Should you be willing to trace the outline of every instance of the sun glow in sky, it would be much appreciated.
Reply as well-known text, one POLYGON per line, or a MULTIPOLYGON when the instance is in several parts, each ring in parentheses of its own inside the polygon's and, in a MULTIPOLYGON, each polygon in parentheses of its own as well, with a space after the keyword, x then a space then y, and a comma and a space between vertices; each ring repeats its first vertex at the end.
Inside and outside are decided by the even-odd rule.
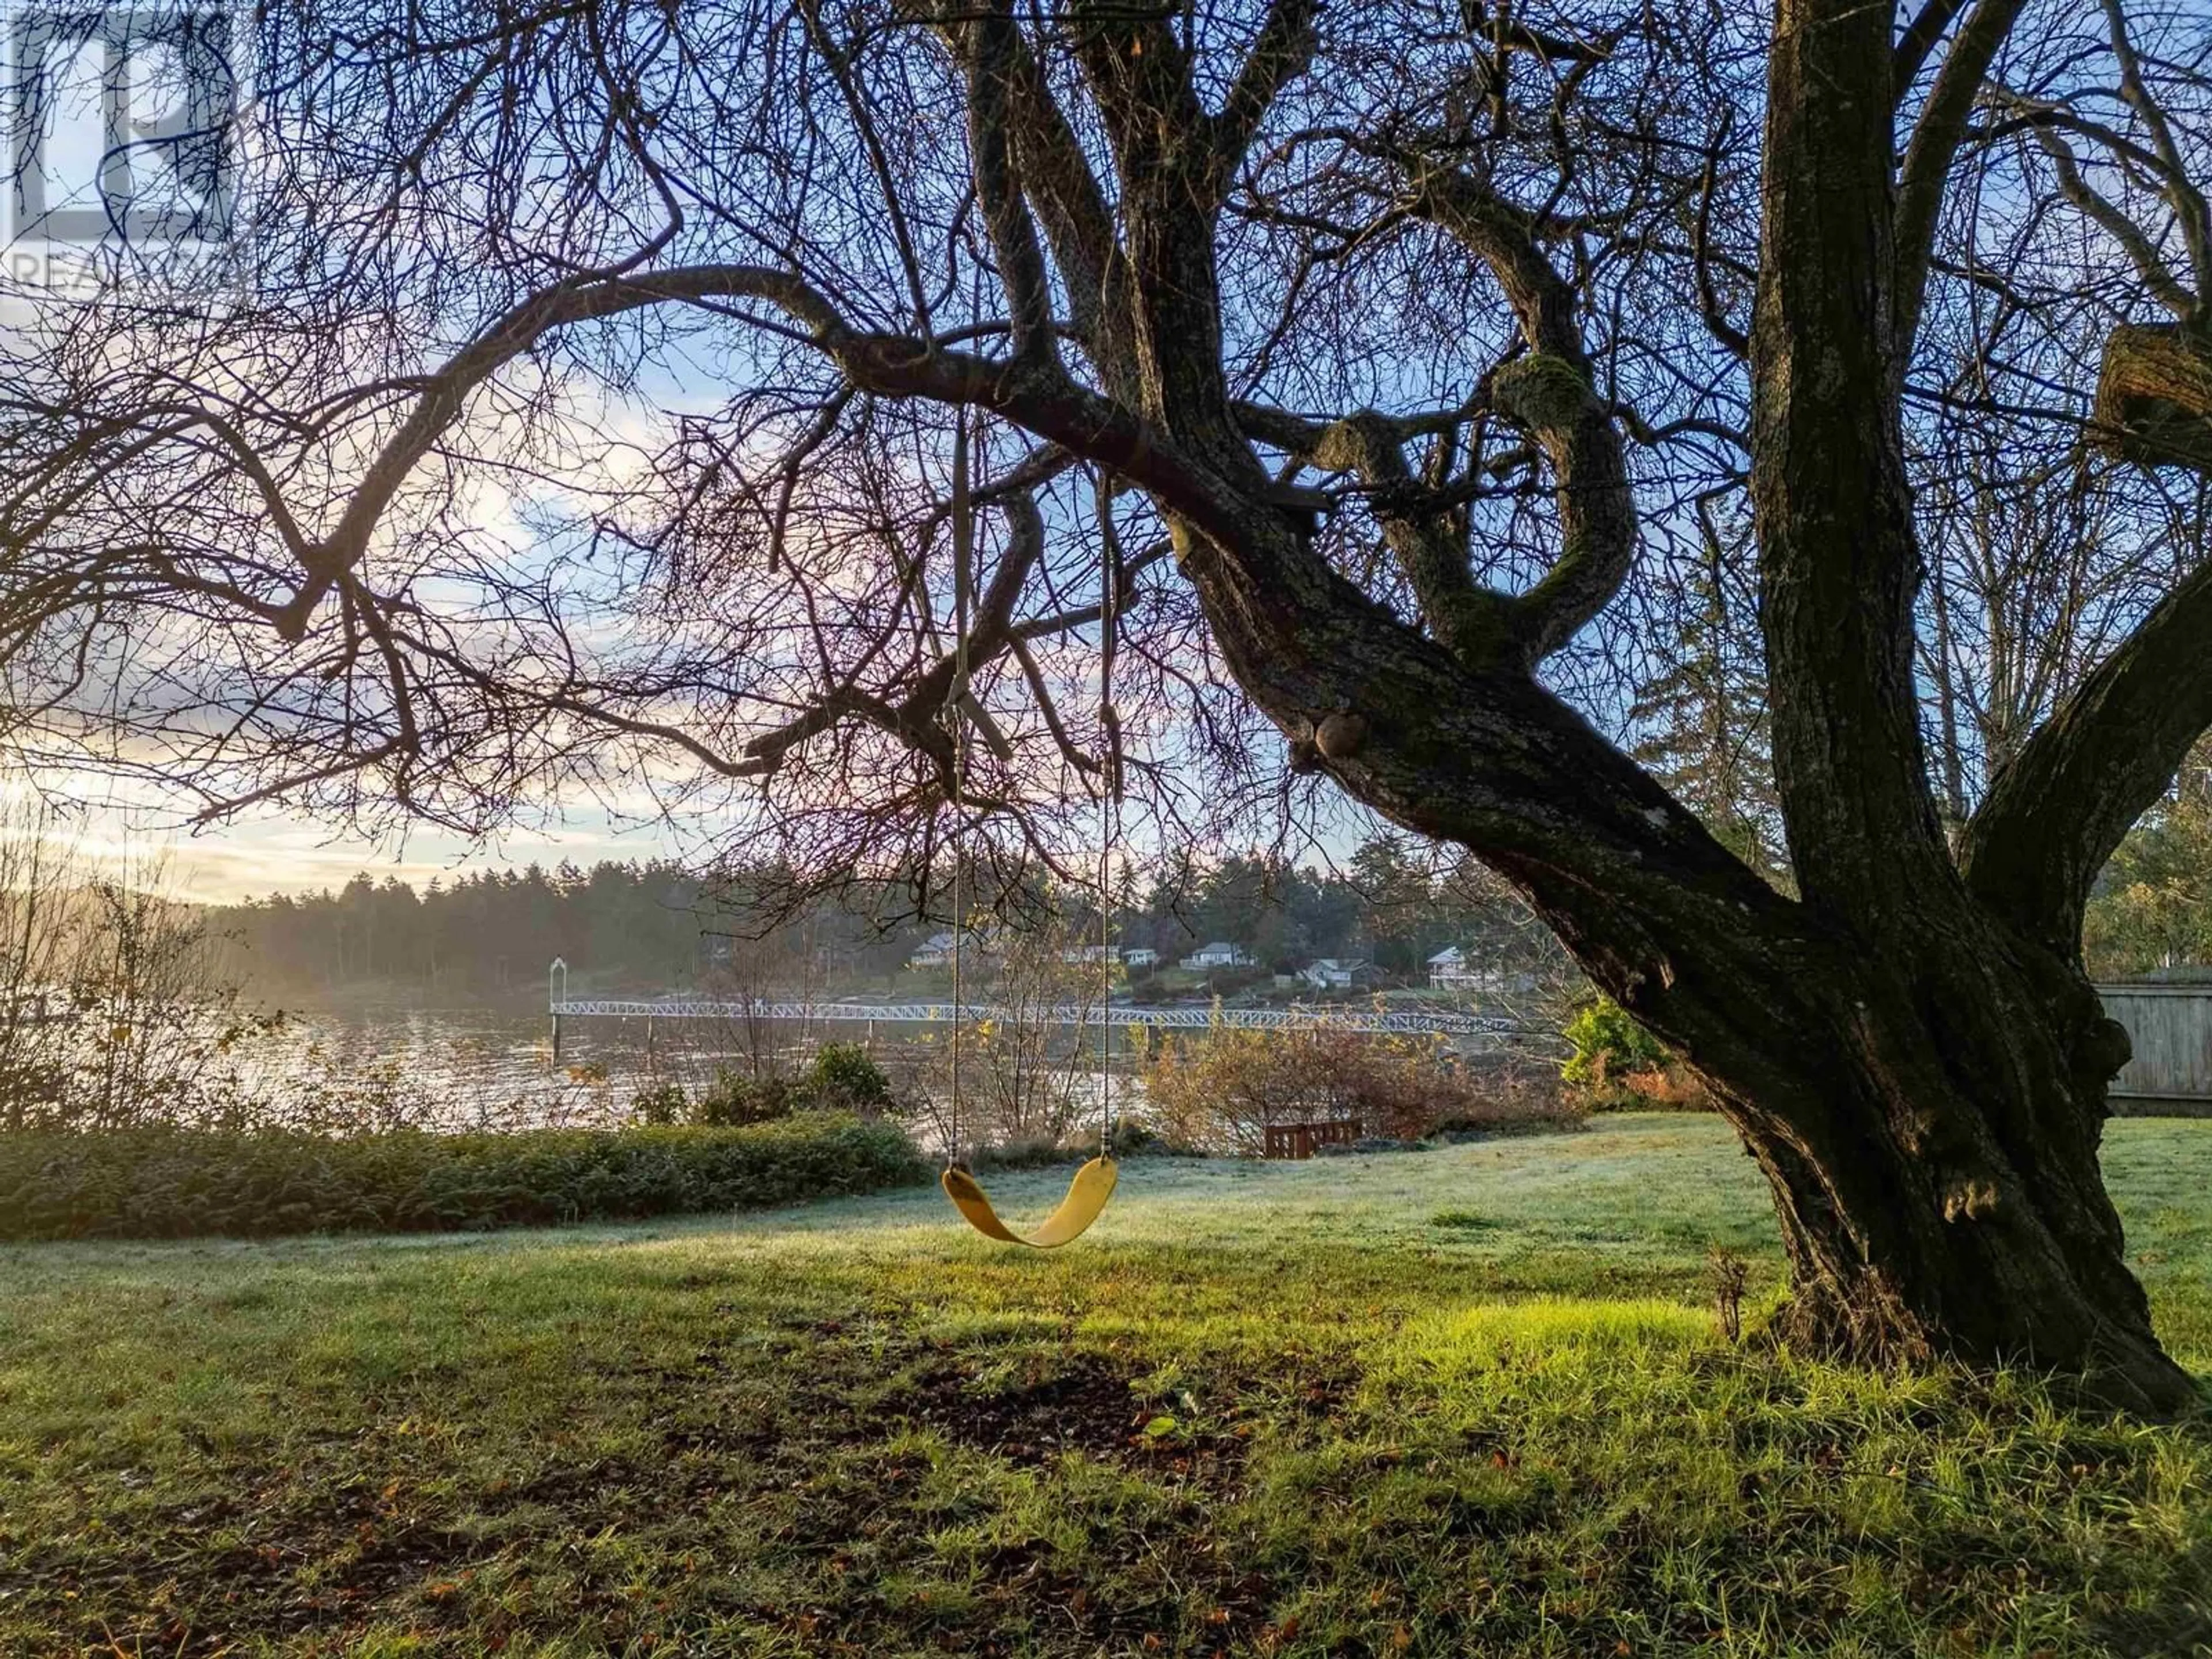
POLYGON ((674 848, 665 825, 641 826, 586 805, 570 809, 548 822, 517 826, 490 841, 478 842, 419 825, 401 836, 374 839, 279 811, 191 833, 160 817, 112 805, 73 811, 59 833, 80 854, 101 863, 163 864, 163 883, 179 897, 210 904, 339 888, 362 872, 379 882, 393 876, 416 887, 484 869, 653 860, 672 855, 674 848))
POLYGON ((174 844, 181 884, 193 899, 215 902, 343 886, 358 872, 380 881, 392 875, 420 889, 434 878, 447 881, 475 870, 571 862, 585 867, 604 860, 642 860, 666 855, 671 850, 665 836, 646 830, 587 821, 592 815, 580 814, 550 827, 514 830, 488 843, 473 842, 441 832, 420 830, 382 844, 336 836, 328 828, 286 818, 208 831, 174 844))

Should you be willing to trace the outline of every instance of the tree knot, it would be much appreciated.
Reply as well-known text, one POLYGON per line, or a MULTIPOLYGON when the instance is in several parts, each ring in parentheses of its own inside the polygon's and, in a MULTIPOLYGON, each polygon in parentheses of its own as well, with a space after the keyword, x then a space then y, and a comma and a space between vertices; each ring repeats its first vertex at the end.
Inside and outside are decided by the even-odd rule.
POLYGON ((1370 732, 1367 718, 1352 711, 1341 711, 1327 715, 1316 726, 1314 742, 1320 753, 1330 760, 1341 761, 1355 758, 1364 748, 1370 732))
POLYGON ((2125 1027, 2106 1015, 2091 1021, 2075 1050, 2075 1075, 2094 1088, 2102 1088, 2133 1056, 2133 1042, 2125 1027))
POLYGON ((1961 1219, 1979 1222, 1994 1213, 2000 1201, 1996 1182, 1986 1176, 1960 1176, 1946 1184, 1942 1195, 1942 1213, 1946 1221, 1954 1223, 1961 1219))

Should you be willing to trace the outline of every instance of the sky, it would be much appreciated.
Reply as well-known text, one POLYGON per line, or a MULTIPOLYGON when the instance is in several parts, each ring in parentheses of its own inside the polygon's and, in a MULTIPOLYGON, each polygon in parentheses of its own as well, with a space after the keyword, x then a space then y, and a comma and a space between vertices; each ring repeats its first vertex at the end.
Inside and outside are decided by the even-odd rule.
POLYGON ((392 875, 420 888, 434 878, 451 879, 474 870, 573 862, 586 866, 603 860, 648 860, 672 852, 665 837, 643 830, 586 821, 512 832, 489 846, 469 842, 441 832, 416 831, 406 841, 378 844, 334 837, 329 829, 283 819, 203 833, 174 844, 179 884, 197 902, 220 902, 341 886, 361 871, 380 881, 392 875))
POLYGON ((550 822, 516 827, 490 843, 418 827, 400 836, 374 841, 280 811, 186 835, 158 817, 116 807, 89 809, 76 818, 65 837, 89 857, 144 864, 151 856, 163 866, 161 885, 184 899, 213 904, 341 887, 361 872, 379 881, 392 876, 416 887, 480 870, 647 860, 674 855, 675 847, 665 826, 623 823, 587 805, 576 805, 550 822))

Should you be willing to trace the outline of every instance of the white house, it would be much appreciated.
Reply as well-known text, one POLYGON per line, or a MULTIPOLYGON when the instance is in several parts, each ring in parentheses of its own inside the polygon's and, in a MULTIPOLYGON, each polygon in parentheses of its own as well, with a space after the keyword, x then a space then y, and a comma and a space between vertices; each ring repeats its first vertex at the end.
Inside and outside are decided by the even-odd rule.
POLYGON ((1060 958, 1064 963, 1095 965, 1103 962, 1110 962, 1130 969, 1155 967, 1160 960, 1158 951, 1147 947, 1128 947, 1086 945, 1063 948, 1060 958))
POLYGON ((1180 965, 1186 969, 1200 971, 1251 966, 1255 963, 1252 955, 1242 946, 1228 941, 1214 941, 1206 945, 1198 951, 1182 959, 1180 965))
POLYGON ((1465 992, 1483 992, 1499 995, 1523 993, 1534 989, 1535 976, 1524 970, 1510 970, 1498 964, 1480 965, 1458 945, 1448 947, 1429 958, 1426 964, 1431 988, 1465 992))
POLYGON ((1471 960, 1462 948, 1456 945, 1447 947, 1427 958, 1426 964, 1430 986, 1437 988, 1466 988, 1474 984, 1479 975, 1471 960))
MULTIPOLYGON (((935 969, 950 967, 953 960, 955 933, 950 930, 933 934, 907 958, 910 969, 935 969)), ((1000 957, 1004 954, 1002 936, 993 931, 972 930, 960 935, 960 948, 965 958, 971 963, 1000 957)))
POLYGON ((1298 977, 1320 990, 1343 990, 1372 981, 1376 971, 1372 963, 1357 959, 1322 958, 1310 963, 1300 971, 1298 977))
POLYGON ((952 959, 955 936, 952 932, 945 931, 933 934, 908 957, 908 966, 912 969, 933 969, 948 966, 952 959))

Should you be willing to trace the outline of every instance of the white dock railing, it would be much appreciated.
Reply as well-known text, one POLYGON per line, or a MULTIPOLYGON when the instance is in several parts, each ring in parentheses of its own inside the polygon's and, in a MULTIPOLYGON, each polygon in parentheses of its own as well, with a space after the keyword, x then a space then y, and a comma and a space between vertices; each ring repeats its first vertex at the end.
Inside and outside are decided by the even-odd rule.
MULTIPOLYGON (((1368 1033, 1468 1036, 1522 1035, 1522 1024, 1507 1018, 1442 1012, 1386 1010, 1364 1005, 1295 1006, 1286 1008, 1217 1008, 1206 1004, 1148 1005, 1113 1003, 1104 1017, 1117 1026, 1143 1025, 1164 1030, 1204 1030, 1214 1025, 1246 1030, 1290 1030, 1317 1027, 1368 1033)), ((676 998, 631 1000, 562 997, 552 999, 550 1011, 556 1018, 596 1017, 662 1019, 918 1024, 951 1023, 957 1006, 949 1002, 860 1003, 759 1000, 711 1000, 676 998)), ((1102 1018, 1096 1002, 1021 1009, 1020 1018, 1062 1025, 1096 1026, 1102 1018)), ((962 1006, 961 1012, 970 1019, 1006 1017, 1006 1011, 977 1001, 962 1006)))

